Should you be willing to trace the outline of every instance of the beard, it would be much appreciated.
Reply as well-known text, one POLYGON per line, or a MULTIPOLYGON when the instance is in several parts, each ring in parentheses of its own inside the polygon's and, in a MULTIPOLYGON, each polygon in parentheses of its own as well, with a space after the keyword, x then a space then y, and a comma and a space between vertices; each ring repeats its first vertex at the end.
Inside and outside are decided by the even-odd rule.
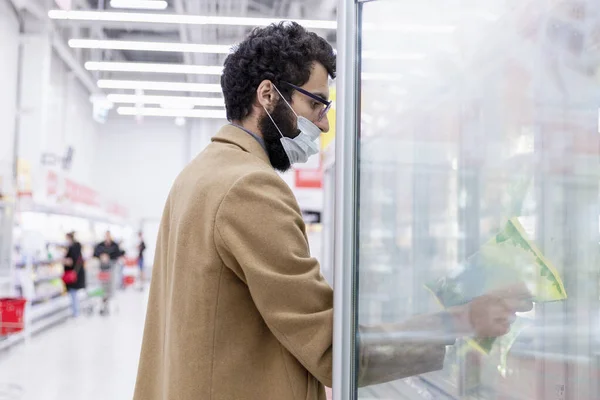
MULTIPOLYGON (((273 168, 281 172, 286 172, 291 168, 291 164, 280 140, 281 136, 278 129, 271 120, 268 115, 264 114, 259 118, 258 125, 259 130, 262 134, 269 159, 273 168)), ((278 101, 274 109, 271 113, 271 116, 283 135, 292 138, 296 137, 300 132, 295 123, 295 117, 286 104, 282 101, 278 101)))

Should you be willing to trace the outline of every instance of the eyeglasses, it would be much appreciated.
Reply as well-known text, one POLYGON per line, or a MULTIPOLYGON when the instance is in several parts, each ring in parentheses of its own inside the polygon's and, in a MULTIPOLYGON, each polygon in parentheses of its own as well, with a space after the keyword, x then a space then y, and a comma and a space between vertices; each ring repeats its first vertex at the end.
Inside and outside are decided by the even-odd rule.
POLYGON ((323 109, 320 110, 317 121, 321 121, 328 112, 332 105, 332 101, 328 101, 319 96, 312 93, 295 85, 285 81, 281 82, 308 97, 324 105, 323 109))

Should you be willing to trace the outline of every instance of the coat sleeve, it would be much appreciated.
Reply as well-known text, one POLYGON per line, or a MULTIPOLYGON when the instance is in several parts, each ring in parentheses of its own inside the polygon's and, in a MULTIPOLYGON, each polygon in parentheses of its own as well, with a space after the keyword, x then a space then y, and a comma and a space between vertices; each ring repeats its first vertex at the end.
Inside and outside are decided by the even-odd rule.
POLYGON ((361 350, 359 356, 358 385, 362 387, 396 380, 442 369, 446 352, 446 347, 454 344, 457 337, 463 336, 460 332, 448 324, 445 317, 446 313, 436 313, 438 314, 421 315, 415 316, 399 324, 380 325, 372 327, 360 326, 359 331, 359 346, 361 350))
POLYGON ((217 213, 215 224, 215 244, 223 260, 248 286, 251 296, 268 327, 287 350, 294 355, 303 366, 325 385, 331 386, 332 372, 333 291, 321 275, 319 262, 311 256, 300 210, 291 190, 278 176, 265 172, 249 174, 237 181, 224 198, 217 213))
MULTIPOLYGON (((222 201, 215 222, 215 245, 226 265, 247 284, 254 302, 269 328, 281 343, 324 385, 331 387, 332 381, 333 299, 333 291, 321 275, 319 262, 311 256, 300 210, 290 188, 277 176, 255 173, 242 178, 231 189, 222 201)), ((401 324, 371 327, 359 327, 358 384, 363 387, 442 369, 446 346, 453 343, 455 337, 444 337, 439 334, 445 331, 439 314, 415 317, 401 324)))

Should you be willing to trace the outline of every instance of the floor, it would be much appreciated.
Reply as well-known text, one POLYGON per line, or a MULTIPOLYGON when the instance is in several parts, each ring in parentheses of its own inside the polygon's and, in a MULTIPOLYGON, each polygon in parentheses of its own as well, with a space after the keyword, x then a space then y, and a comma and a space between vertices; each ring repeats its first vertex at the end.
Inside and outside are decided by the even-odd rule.
POLYGON ((28 343, 17 346, 0 355, 0 400, 131 400, 134 388, 147 299, 147 293, 130 290, 119 295, 116 300, 117 311, 107 317, 93 316, 83 316, 58 325, 30 339, 28 343))

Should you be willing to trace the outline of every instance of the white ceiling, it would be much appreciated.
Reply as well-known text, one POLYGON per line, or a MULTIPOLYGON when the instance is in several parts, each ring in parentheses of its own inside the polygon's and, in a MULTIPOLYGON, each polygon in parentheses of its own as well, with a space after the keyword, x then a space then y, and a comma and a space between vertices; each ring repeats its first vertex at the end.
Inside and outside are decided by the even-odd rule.
MULTIPOLYGON (((78 48, 68 49, 67 45, 71 39, 89 39, 98 40, 194 44, 209 45, 232 45, 241 41, 251 30, 253 26, 183 24, 165 23, 101 21, 93 20, 54 19, 52 23, 57 34, 54 39, 62 43, 55 44, 55 48, 61 49, 64 57, 71 58, 75 65, 76 74, 94 95, 94 102, 100 101, 110 108, 110 104, 96 95, 103 93, 113 99, 143 94, 145 105, 157 106, 156 97, 172 96, 169 101, 180 100, 184 97, 193 97, 196 101, 192 107, 199 111, 199 100, 205 103, 223 96, 220 92, 213 91, 199 95, 197 90, 185 90, 182 84, 214 84, 220 84, 220 73, 198 74, 199 68, 191 68, 195 73, 132 72, 128 65, 129 71, 114 71, 116 64, 107 66, 101 62, 128 63, 175 64, 166 66, 170 71, 185 69, 185 66, 222 66, 227 54, 182 52, 126 50, 78 48), (164 82, 175 83, 164 90, 148 90, 117 89, 107 84, 107 80, 130 81, 159 82, 164 89, 164 82), (88 61, 95 66, 86 71, 83 67, 88 61), (148 96, 152 96, 152 102, 147 102, 148 96), (74 56, 69 56, 69 50, 74 56)), ((110 0, 55 0, 50 8, 56 10, 90 11, 97 12, 122 12, 198 16, 215 16, 257 18, 319 20, 332 21, 336 19, 336 0, 167 0, 168 7, 163 11, 150 10, 116 9, 111 7, 110 0)), ((46 19, 48 3, 43 0, 19 0, 26 10, 37 16, 37 20, 46 19)), ((314 31, 327 39, 335 46, 336 29, 314 31)), ((133 69, 141 67, 134 64, 133 69)))

